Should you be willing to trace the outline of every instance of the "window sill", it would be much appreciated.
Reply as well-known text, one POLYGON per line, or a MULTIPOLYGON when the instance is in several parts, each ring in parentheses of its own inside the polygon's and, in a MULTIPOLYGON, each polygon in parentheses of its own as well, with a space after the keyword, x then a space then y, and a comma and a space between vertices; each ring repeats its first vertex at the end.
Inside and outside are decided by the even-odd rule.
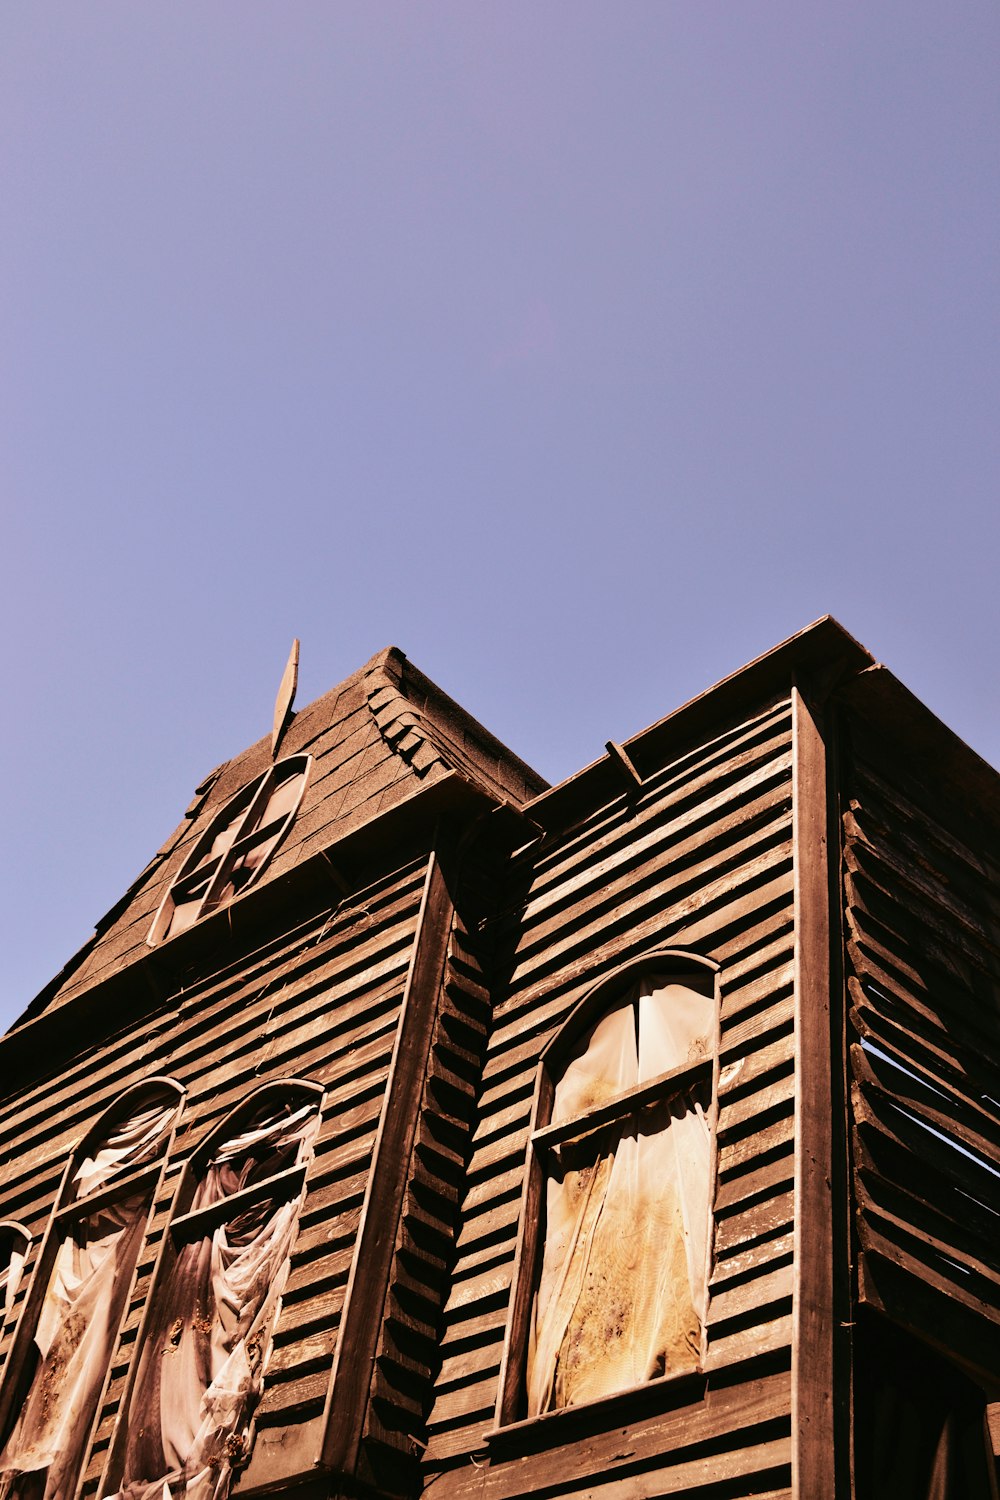
POLYGON ((708 1377, 702 1366, 655 1379, 593 1400, 546 1412, 493 1428, 484 1433, 483 1441, 491 1454, 500 1454, 509 1449, 524 1452, 572 1440, 578 1427, 593 1432, 595 1425, 610 1426, 634 1421, 703 1399, 707 1391, 708 1377))

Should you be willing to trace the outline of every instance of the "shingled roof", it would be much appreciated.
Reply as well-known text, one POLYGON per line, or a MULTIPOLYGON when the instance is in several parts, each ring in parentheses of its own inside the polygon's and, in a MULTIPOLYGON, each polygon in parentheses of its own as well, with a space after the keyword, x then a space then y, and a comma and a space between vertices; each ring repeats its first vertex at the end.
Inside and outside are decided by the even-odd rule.
MULTIPOLYGON (((300 809, 288 835, 252 889, 259 889, 446 775, 458 776, 494 799, 520 807, 547 787, 547 783, 409 662, 403 652, 391 645, 377 654, 358 671, 295 715, 283 737, 280 756, 308 754, 314 758, 300 809)), ((147 938, 158 907, 193 846, 226 802, 271 765, 271 734, 210 772, 197 788, 181 822, 111 911, 99 922, 94 935, 26 1010, 21 1022, 64 1004, 148 952, 147 938)))

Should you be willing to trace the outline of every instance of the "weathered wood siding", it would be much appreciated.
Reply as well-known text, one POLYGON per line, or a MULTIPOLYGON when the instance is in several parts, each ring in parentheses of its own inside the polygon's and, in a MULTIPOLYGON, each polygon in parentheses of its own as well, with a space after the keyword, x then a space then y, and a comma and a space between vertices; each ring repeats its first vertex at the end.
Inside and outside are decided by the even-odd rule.
POLYGON ((67 1156, 99 1114, 130 1084, 153 1074, 169 1074, 188 1090, 167 1174, 158 1194, 102 1404, 83 1494, 96 1493, 178 1174, 191 1150, 229 1109, 261 1083, 287 1076, 315 1080, 327 1087, 322 1126, 307 1183, 307 1195, 257 1417, 259 1447, 278 1429, 322 1417, 338 1327, 413 943, 426 865, 419 859, 249 955, 243 953, 226 969, 192 985, 106 1042, 84 1053, 60 1076, 10 1093, 0 1115, 0 1218, 21 1219, 34 1236, 33 1266, 67 1156))
POLYGON ((899 766, 890 746, 855 720, 843 751, 843 880, 850 1011, 853 1165, 861 1297, 1000 1380, 1000 841, 995 828, 949 805, 946 788, 913 780, 899 766))
MULTIPOLYGON (((602 1500, 681 1493, 717 1481, 719 1495, 788 1494, 790 1454, 793 1149, 793 939, 790 705, 784 699, 647 774, 641 789, 611 797, 568 828, 554 829, 520 856, 512 880, 527 896, 500 914, 490 934, 495 1005, 444 1329, 425 1459, 425 1483, 437 1494, 506 1496, 577 1491, 602 1500), (492 1426, 509 1297, 536 1064, 540 1051, 587 988, 631 958, 669 946, 688 949, 721 964, 721 1072, 714 1248, 708 1343, 708 1395, 682 1378, 646 1392, 640 1416, 612 1406, 580 1430, 570 1411, 543 1418, 545 1442, 533 1456, 507 1444, 488 1450, 483 1436, 492 1426)), ((544 797, 528 813, 545 822, 544 797)))

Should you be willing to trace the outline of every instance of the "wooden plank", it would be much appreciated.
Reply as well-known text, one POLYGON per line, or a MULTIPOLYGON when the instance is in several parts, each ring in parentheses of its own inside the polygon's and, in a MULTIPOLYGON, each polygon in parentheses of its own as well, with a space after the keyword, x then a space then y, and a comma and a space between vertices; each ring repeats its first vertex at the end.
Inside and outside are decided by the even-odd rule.
MULTIPOLYGON (((480 1344, 451 1356, 442 1361, 436 1385, 437 1391, 441 1397, 450 1389, 491 1370, 498 1375, 501 1361, 501 1346, 499 1341, 480 1344)), ((428 1422, 435 1425, 434 1408, 428 1422)))
POLYGON ((749 982, 736 986, 727 969, 723 994, 722 1011, 724 1024, 732 1025, 738 1017, 771 1000, 778 993, 791 992, 794 977, 792 944, 793 940, 790 933, 787 939, 783 938, 778 946, 779 953, 774 961, 762 966, 749 982), (787 958, 784 950, 787 940, 787 958))
POLYGON ((858 1129, 854 1131, 853 1150, 855 1172, 865 1178, 892 1185, 894 1190, 905 1194, 915 1189, 916 1195, 925 1203, 933 1203, 935 1212, 954 1226, 960 1226, 969 1246, 974 1252, 985 1247, 993 1248, 1000 1238, 1000 1211, 975 1199, 925 1155, 915 1158, 912 1152, 887 1133, 872 1129, 858 1129))
POLYGON ((315 1414, 322 1410, 330 1382, 329 1372, 323 1369, 294 1382, 266 1383, 254 1417, 258 1425, 274 1425, 294 1419, 299 1421, 307 1414, 315 1414))
POLYGON ((520 1194, 509 1194, 503 1202, 495 1205, 487 1215, 471 1215, 464 1213, 456 1242, 459 1257, 455 1274, 462 1274, 460 1268, 473 1264, 476 1256, 487 1252, 491 1246, 515 1233, 520 1207, 520 1194))
POLYGON ((793 1106, 795 1093, 795 1078, 790 1062, 768 1071, 758 1087, 741 1093, 720 1109, 718 1123, 718 1140, 732 1141, 749 1130, 755 1129, 757 1120, 777 1108, 793 1106))
POLYGON ((991 1061, 996 1045, 996 1023, 992 1014, 993 1001, 966 988, 955 988, 952 980, 929 964, 922 964, 923 974, 918 975, 900 954, 907 945, 882 928, 876 933, 864 915, 853 909, 849 912, 850 934, 847 948, 859 984, 876 1009, 883 1010, 879 997, 900 1010, 908 1026, 937 1045, 960 1044, 963 1060, 955 1066, 960 1073, 979 1066, 995 1080, 998 1069, 991 1061))
POLYGON ((505 1297, 483 1311, 478 1311, 475 1307, 461 1309, 461 1315, 455 1320, 446 1320, 440 1343, 442 1355, 455 1353, 459 1350, 493 1341, 504 1334, 507 1322, 507 1301, 505 1297))
POLYGON ((775 1076, 791 1067, 794 1061, 794 1041, 791 1032, 774 1036, 762 1047, 733 1061, 721 1071, 719 1083, 720 1102, 728 1103, 739 1097, 756 1090, 775 1076))
POLYGON ((856 1087, 852 1093, 852 1109, 856 1129, 864 1136, 876 1141, 883 1136, 907 1154, 915 1166, 935 1171, 956 1187, 965 1191, 974 1203, 982 1204, 995 1213, 1000 1213, 1000 1178, 963 1154, 920 1123, 915 1116, 891 1107, 879 1109, 856 1087))
POLYGON ((790 1227, 794 1217, 794 1195, 791 1189, 791 1169, 786 1169, 786 1180, 748 1207, 740 1205, 737 1212, 721 1215, 717 1210, 714 1243, 714 1252, 717 1260, 716 1274, 721 1275, 725 1272, 726 1258, 759 1241, 766 1240, 790 1227))
POLYGON ((744 985, 753 983, 763 973, 772 973, 786 962, 790 965, 794 955, 794 929, 793 912, 790 906, 788 911, 755 940, 743 942, 739 953, 731 956, 725 967, 722 989, 723 1010, 730 995, 737 996, 744 985))
MULTIPOLYGON (((869 1098, 880 1098, 903 1108, 948 1139, 959 1141, 971 1152, 989 1163, 1000 1162, 1000 1123, 986 1111, 974 1112, 963 1098, 948 1087, 942 1079, 923 1087, 900 1067, 894 1067, 856 1043, 851 1049, 853 1075, 869 1098), (931 1089, 935 1097, 927 1097, 931 1089)), ((903 1063, 916 1071, 919 1065, 903 1063)))
POLYGON ((898 1256, 884 1255, 874 1246, 859 1255, 859 1299, 863 1304, 880 1310, 899 1325, 934 1345, 949 1359, 959 1358, 968 1371, 989 1392, 996 1390, 996 1372, 1000 1358, 1000 1329, 955 1298, 949 1283, 935 1284, 935 1278, 900 1262, 898 1256))
POLYGON ((715 1330, 705 1368, 710 1371, 716 1368, 727 1369, 735 1362, 763 1355, 772 1355, 783 1349, 791 1350, 793 1339, 793 1320, 790 1302, 781 1302, 773 1308, 774 1315, 765 1321, 755 1321, 745 1325, 733 1325, 730 1332, 715 1330))
POLYGON ((896 825, 879 816, 878 806, 867 803, 845 810, 843 821, 848 846, 862 862, 874 862, 895 877, 903 891, 917 894, 931 905, 947 912, 955 922, 972 930, 989 945, 1000 920, 1000 901, 993 895, 991 877, 985 873, 957 867, 955 860, 939 855, 930 860, 927 844, 904 825, 896 825))
POLYGON ((780 1107, 778 1118, 763 1126, 756 1132, 723 1146, 718 1153, 718 1171, 720 1179, 745 1170, 748 1164, 762 1162, 773 1156, 784 1156, 787 1148, 796 1138, 795 1123, 792 1100, 780 1107))
POLYGON ((783 1213, 774 1215, 775 1223, 767 1237, 756 1237, 747 1248, 736 1248, 733 1253, 717 1261, 711 1285, 713 1296, 717 1288, 725 1288, 731 1278, 741 1278, 754 1271, 764 1274, 770 1266, 787 1258, 791 1260, 793 1244, 791 1205, 787 1205, 783 1213))
POLYGON ((931 1078, 939 1078, 962 1095, 969 1107, 992 1117, 997 1112, 995 1102, 1000 1098, 1000 1068, 982 1049, 981 1042, 972 1048, 956 1036, 954 1026, 943 1026, 939 1016, 929 1015, 923 1005, 912 1003, 901 987, 883 983, 877 986, 852 976, 849 982, 852 1005, 850 1020, 858 1035, 885 1047, 888 1052, 908 1057, 915 1071, 931 1078))
POLYGON ((716 1217, 744 1212, 758 1202, 792 1186, 794 1174, 793 1143, 790 1133, 782 1150, 774 1152, 773 1159, 760 1163, 750 1156, 742 1173, 735 1173, 727 1182, 718 1184, 715 1201, 716 1217))
MULTIPOLYGON (((708 1392, 701 1400, 681 1402, 676 1407, 624 1421, 620 1402, 595 1403, 592 1412, 557 1412, 524 1426, 536 1433, 530 1451, 506 1459, 500 1455, 438 1477, 431 1487, 436 1500, 508 1500, 527 1495, 602 1495, 606 1485, 624 1485, 623 1494, 682 1494, 694 1484, 706 1483, 723 1467, 729 1474, 755 1471, 756 1460, 746 1458, 772 1422, 786 1435, 778 1440, 783 1465, 788 1463, 789 1377, 787 1371, 751 1373, 749 1368, 743 1381, 708 1392), (648 1482, 649 1489, 630 1490, 629 1486, 648 1482)), ((462 1430, 448 1444, 433 1438, 427 1454, 428 1466, 448 1448, 454 1453, 477 1448, 476 1433, 462 1430)), ((670 1400, 669 1385, 660 1388, 661 1404, 670 1400)))
POLYGON ((778 990, 770 999, 767 1005, 750 1015, 740 1017, 734 1025, 723 1021, 720 1051, 725 1065, 734 1060, 734 1054, 742 1054, 771 1046, 783 1037, 792 1035, 795 1016, 794 993, 778 990))
POLYGON ((712 1293, 709 1308, 710 1344, 713 1326, 739 1320, 748 1321, 748 1314, 754 1314, 753 1321, 759 1323, 765 1320, 759 1316, 762 1308, 791 1299, 796 1275, 789 1253, 785 1264, 773 1268, 770 1261, 755 1262, 752 1269, 760 1274, 747 1275, 731 1285, 727 1283, 722 1289, 712 1293))
POLYGON ((929 1247, 917 1236, 907 1235, 904 1242, 895 1225, 893 1234, 885 1232, 890 1225, 876 1225, 869 1216, 859 1216, 859 1237, 864 1251, 878 1254, 976 1314, 982 1321, 982 1336, 991 1352, 990 1362, 995 1370, 1000 1354, 1000 1300, 991 1297, 987 1301, 970 1289, 960 1266, 947 1266, 937 1255, 927 1253, 929 1247))
POLYGON ((1000 1309, 1000 1269, 996 1266, 995 1243, 975 1244, 961 1225, 950 1222, 912 1192, 908 1193, 893 1184, 881 1182, 873 1173, 859 1174, 857 1188, 859 1211, 867 1222, 889 1238, 894 1236, 901 1248, 914 1243, 919 1245, 921 1258, 925 1249, 934 1263, 947 1262, 952 1272, 958 1271, 962 1279, 961 1283, 977 1292, 983 1301, 1000 1309))
POLYGON ((834 1402, 834 1217, 831 1187, 834 1171, 831 1113, 832 1086, 830 860, 830 826, 826 744, 819 713, 797 684, 793 690, 795 920, 795 1005, 796 1081, 794 1136, 796 1206, 793 1311, 793 1494, 797 1500, 834 1500, 842 1490, 834 1402))

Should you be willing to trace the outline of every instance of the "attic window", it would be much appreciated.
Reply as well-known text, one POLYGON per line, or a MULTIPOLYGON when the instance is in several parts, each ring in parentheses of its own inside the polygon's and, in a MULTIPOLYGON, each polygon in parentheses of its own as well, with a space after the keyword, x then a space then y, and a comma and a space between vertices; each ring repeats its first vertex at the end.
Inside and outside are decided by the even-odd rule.
POLYGON ((264 775, 243 788, 227 803, 195 845, 159 907, 147 941, 151 946, 188 928, 206 914, 228 903, 256 880, 286 834, 300 805, 311 761, 309 756, 294 756, 274 764, 264 775))

